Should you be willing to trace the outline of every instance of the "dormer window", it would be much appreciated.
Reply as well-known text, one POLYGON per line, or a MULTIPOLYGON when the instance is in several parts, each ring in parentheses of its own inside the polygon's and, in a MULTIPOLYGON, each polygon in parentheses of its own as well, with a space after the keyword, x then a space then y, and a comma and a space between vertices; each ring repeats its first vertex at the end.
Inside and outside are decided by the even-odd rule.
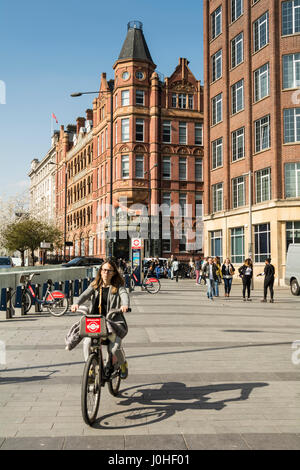
POLYGON ((172 107, 174 108, 187 109, 193 109, 194 107, 194 98, 193 94, 181 93, 172 93, 172 107))

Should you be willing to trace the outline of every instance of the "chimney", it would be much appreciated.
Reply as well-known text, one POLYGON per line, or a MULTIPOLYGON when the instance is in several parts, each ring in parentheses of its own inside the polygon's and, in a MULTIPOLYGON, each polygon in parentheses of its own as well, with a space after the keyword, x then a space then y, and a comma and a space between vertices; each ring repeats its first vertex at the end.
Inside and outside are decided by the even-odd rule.
POLYGON ((93 121, 93 110, 91 109, 87 109, 86 112, 86 120, 89 121, 93 121))
POLYGON ((76 133, 78 136, 81 127, 85 127, 85 118, 83 117, 78 117, 76 120, 77 123, 76 128, 76 133))

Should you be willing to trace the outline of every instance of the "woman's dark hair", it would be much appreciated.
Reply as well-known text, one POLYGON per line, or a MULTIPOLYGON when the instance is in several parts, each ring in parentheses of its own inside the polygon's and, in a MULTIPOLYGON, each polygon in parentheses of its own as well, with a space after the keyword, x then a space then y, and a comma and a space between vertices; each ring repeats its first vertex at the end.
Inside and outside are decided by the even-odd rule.
POLYGON ((112 258, 106 258, 101 265, 95 279, 91 285, 95 288, 93 289, 98 289, 102 286, 103 282, 101 275, 101 273, 102 269, 105 264, 109 264, 114 270, 114 273, 111 279, 111 285, 116 289, 113 289, 113 293, 116 293, 117 289, 121 286, 124 286, 125 283, 123 278, 121 275, 115 262, 112 258))
POLYGON ((251 258, 247 258, 249 259, 246 259, 244 264, 249 267, 252 267, 252 262, 251 258))

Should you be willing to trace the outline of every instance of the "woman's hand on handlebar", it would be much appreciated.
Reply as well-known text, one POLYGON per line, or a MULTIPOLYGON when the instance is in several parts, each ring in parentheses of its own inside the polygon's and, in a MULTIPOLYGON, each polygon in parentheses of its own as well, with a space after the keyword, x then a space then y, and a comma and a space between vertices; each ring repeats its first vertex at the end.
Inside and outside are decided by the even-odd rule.
POLYGON ((125 313, 132 310, 127 306, 121 306, 120 309, 122 312, 123 313, 125 313))
POLYGON ((76 312, 78 310, 79 306, 78 304, 75 304, 71 306, 71 312, 76 312))

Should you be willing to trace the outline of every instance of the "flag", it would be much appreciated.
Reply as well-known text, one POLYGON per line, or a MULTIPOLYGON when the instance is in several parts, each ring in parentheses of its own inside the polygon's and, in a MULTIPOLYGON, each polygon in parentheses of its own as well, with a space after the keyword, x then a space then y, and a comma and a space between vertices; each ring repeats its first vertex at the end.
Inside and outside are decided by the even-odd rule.
POLYGON ((54 114, 53 112, 52 114, 52 119, 53 117, 56 121, 57 124, 58 122, 58 121, 55 115, 54 114))

